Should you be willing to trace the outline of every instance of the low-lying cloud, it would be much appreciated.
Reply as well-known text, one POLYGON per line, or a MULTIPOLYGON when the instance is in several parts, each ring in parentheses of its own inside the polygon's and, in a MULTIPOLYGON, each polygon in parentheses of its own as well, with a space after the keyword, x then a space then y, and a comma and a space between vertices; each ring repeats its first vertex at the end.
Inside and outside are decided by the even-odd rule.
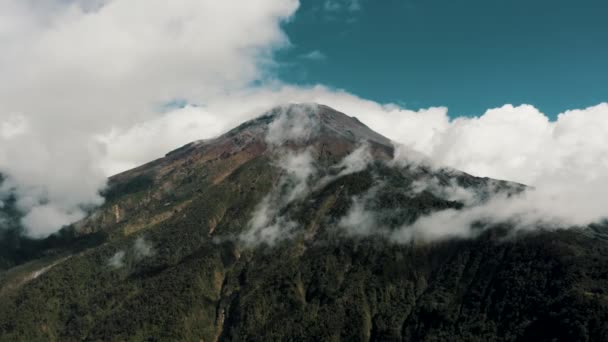
POLYGON ((140 259, 151 256, 155 253, 152 246, 149 242, 144 239, 146 238, 139 236, 135 241, 133 247, 134 252, 136 259, 140 259))
POLYGON ((117 269, 121 268, 125 266, 125 261, 124 261, 126 253, 123 251, 117 251, 113 256, 108 259, 108 265, 113 268, 117 269))
POLYGON ((135 240, 130 248, 125 250, 119 250, 116 252, 108 259, 107 264, 111 267, 115 269, 119 269, 127 265, 127 257, 131 258, 131 260, 140 261, 145 258, 153 256, 155 254, 154 249, 151 243, 146 240, 144 236, 138 236, 135 240))
POLYGON ((318 133, 319 129, 319 121, 316 115, 318 106, 315 104, 302 104, 297 106, 281 105, 275 109, 275 117, 272 122, 268 125, 268 130, 265 139, 267 143, 273 146, 280 146, 286 143, 300 143, 308 141, 318 133))
POLYGON ((262 243, 272 245, 278 241, 289 238, 296 224, 280 213, 289 203, 302 198, 309 192, 312 180, 317 171, 314 163, 312 147, 300 152, 290 152, 284 149, 277 151, 280 155, 276 164, 282 172, 280 180, 264 198, 255 210, 249 223, 249 229, 239 237, 244 242, 251 245, 256 245, 262 243))
POLYGON ((280 108, 278 113, 269 127, 266 137, 272 152, 277 159, 275 163, 281 173, 280 179, 255 209, 250 220, 248 229, 239 236, 240 240, 251 246, 262 244, 273 245, 279 241, 291 238, 295 235, 298 224, 290 219, 283 211, 290 203, 303 199, 313 191, 340 177, 364 170, 373 160, 371 155, 369 143, 364 142, 335 165, 328 166, 334 172, 320 171, 315 159, 317 151, 311 146, 301 150, 289 148, 290 143, 304 143, 319 131, 319 120, 314 111, 316 106, 312 105, 301 105, 303 106, 291 107, 288 112, 285 107, 280 108), (321 177, 321 173, 329 173, 321 177))
POLYGON ((412 170, 418 165, 431 170, 431 174, 421 176, 410 184, 407 192, 408 196, 415 198, 425 191, 437 198, 448 201, 460 203, 459 208, 437 209, 430 213, 422 215, 412 222, 406 222, 396 227, 388 227, 382 224, 378 208, 370 207, 378 191, 376 186, 364 194, 353 198, 349 211, 341 220, 339 226, 351 235, 378 235, 399 243, 406 243, 415 240, 431 240, 455 237, 466 238, 474 237, 487 229, 499 226, 512 228, 518 231, 544 230, 582 228, 590 224, 602 222, 608 218, 607 212, 598 205, 585 208, 586 202, 581 198, 576 198, 576 191, 557 186, 526 187, 520 184, 489 179, 485 179, 475 185, 462 186, 455 178, 446 178, 446 173, 454 177, 459 176, 458 171, 442 168, 429 168, 428 164, 417 164, 418 159, 405 164, 412 170), (438 179, 439 174, 444 181, 438 179))

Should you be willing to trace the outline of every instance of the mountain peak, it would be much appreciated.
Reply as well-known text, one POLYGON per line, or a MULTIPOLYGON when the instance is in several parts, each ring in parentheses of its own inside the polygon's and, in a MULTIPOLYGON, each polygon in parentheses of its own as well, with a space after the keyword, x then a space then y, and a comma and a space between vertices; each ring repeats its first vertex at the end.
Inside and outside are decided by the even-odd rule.
POLYGON ((391 140, 374 131, 354 117, 349 116, 328 106, 315 103, 299 103, 276 106, 261 115, 243 123, 229 131, 215 138, 192 142, 170 152, 161 158, 109 178, 111 183, 125 181, 144 174, 155 174, 154 178, 179 170, 186 165, 193 165, 219 161, 227 166, 226 175, 244 163, 257 157, 271 153, 278 148, 285 149, 301 149, 311 147, 316 151, 316 155, 320 160, 335 161, 346 156, 363 144, 370 145, 370 152, 374 158, 386 160, 392 158, 394 150, 391 140))
POLYGON ((349 116, 328 106, 315 103, 298 103, 296 104, 287 104, 274 107, 262 115, 244 123, 224 135, 227 136, 234 136, 246 130, 250 132, 254 131, 258 134, 266 134, 266 142, 274 145, 278 145, 288 142, 310 143, 313 139, 326 138, 341 139, 358 143, 367 142, 392 148, 392 143, 389 139, 374 131, 353 116, 349 116))

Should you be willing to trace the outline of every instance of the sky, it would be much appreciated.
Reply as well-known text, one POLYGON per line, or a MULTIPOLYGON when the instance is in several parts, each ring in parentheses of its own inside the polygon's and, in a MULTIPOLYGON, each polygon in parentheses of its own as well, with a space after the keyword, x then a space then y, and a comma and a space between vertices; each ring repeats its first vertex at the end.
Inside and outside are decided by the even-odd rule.
POLYGON ((534 105, 553 119, 564 110, 586 107, 608 100, 608 43, 607 1, 598 0, 570 1, 556 0, 462 0, 458 1, 434 0, 387 0, 333 1, 329 2, 304 0, 293 18, 283 26, 294 47, 280 52, 279 59, 283 64, 279 71, 280 78, 294 84, 325 84, 383 103, 398 103, 412 109, 440 106, 449 107, 451 117, 480 115, 488 108, 498 107, 506 103, 534 105))
POLYGON ((85 210, 104 203, 99 193, 106 185, 107 177, 157 158, 178 147, 195 140, 211 138, 280 104, 313 102, 325 104, 355 117, 401 146, 424 154, 436 162, 479 176, 510 180, 545 188, 552 208, 576 210, 577 223, 591 222, 604 214, 601 203, 608 201, 608 111, 606 82, 608 67, 606 36, 608 21, 601 20, 606 11, 600 1, 514 1, 273 0, 47 0, 0 0, 0 151, 0 171, 6 180, 0 185, 0 201, 14 194, 29 235, 44 236, 84 216, 85 210))

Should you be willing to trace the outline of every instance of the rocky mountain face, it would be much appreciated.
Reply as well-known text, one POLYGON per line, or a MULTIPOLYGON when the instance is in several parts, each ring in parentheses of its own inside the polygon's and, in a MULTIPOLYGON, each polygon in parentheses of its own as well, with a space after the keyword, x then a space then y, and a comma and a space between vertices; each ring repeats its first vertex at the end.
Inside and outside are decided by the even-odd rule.
MULTIPOLYGON (((416 225, 420 218, 447 211, 456 211, 499 193, 510 197, 526 190, 523 185, 472 176, 456 170, 438 167, 411 152, 396 151, 391 142, 354 118, 322 105, 294 105, 279 107, 216 138, 187 144, 159 159, 112 177, 104 194, 107 202, 81 221, 44 240, 33 240, 0 256, 5 260, 0 272, 0 341, 106 341, 332 340, 415 341, 608 341, 608 246, 605 226, 517 232, 509 223, 476 222, 467 236, 449 233, 457 228, 448 222, 433 228, 416 225)), ((26 241, 18 233, 13 239, 26 241)))

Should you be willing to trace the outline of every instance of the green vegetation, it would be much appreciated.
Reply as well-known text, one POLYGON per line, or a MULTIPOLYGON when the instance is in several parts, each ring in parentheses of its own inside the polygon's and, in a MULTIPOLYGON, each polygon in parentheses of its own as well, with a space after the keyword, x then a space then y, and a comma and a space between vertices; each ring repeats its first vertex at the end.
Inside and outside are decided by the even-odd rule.
MULTIPOLYGON (((185 208, 165 221, 152 224, 129 236, 114 235, 103 244, 74 253, 37 277, 0 294, 0 341, 35 341, 118 340, 133 341, 294 340, 314 340, 537 341, 596 341, 608 339, 608 244, 596 234, 569 230, 523 234, 507 238, 508 227, 492 229, 475 240, 452 240, 432 243, 397 245, 378 237, 353 238, 345 236, 335 223, 350 207, 353 196, 360 196, 377 184, 384 184, 371 204, 374 209, 384 209, 388 226, 411 221, 426 210, 457 207, 457 203, 447 202, 424 192, 414 199, 403 194, 413 175, 377 164, 371 169, 340 178, 287 207, 283 212, 297 222, 299 232, 304 232, 314 219, 319 228, 314 238, 298 235, 275 246, 245 247, 234 237, 245 229, 255 206, 272 187, 278 171, 263 156, 246 163, 232 173, 227 180, 215 185, 197 181, 203 188, 173 196, 177 203, 190 200, 185 208), (142 259, 133 248, 136 238, 143 235, 155 253, 142 259), (107 260, 118 251, 125 251, 124 267, 111 267, 107 260)), ((27 264, 8 273, 30 272, 39 264, 27 264)), ((133 196, 135 187, 125 186, 123 197, 133 196)), ((59 235, 54 241, 68 241, 59 235)), ((606 231, 599 225, 594 231, 606 231)))
POLYGON ((139 192, 147 189, 154 185, 154 179, 149 175, 141 174, 143 175, 138 175, 127 181, 123 183, 110 184, 107 190, 105 190, 102 194, 107 201, 111 201, 121 196, 139 192))

